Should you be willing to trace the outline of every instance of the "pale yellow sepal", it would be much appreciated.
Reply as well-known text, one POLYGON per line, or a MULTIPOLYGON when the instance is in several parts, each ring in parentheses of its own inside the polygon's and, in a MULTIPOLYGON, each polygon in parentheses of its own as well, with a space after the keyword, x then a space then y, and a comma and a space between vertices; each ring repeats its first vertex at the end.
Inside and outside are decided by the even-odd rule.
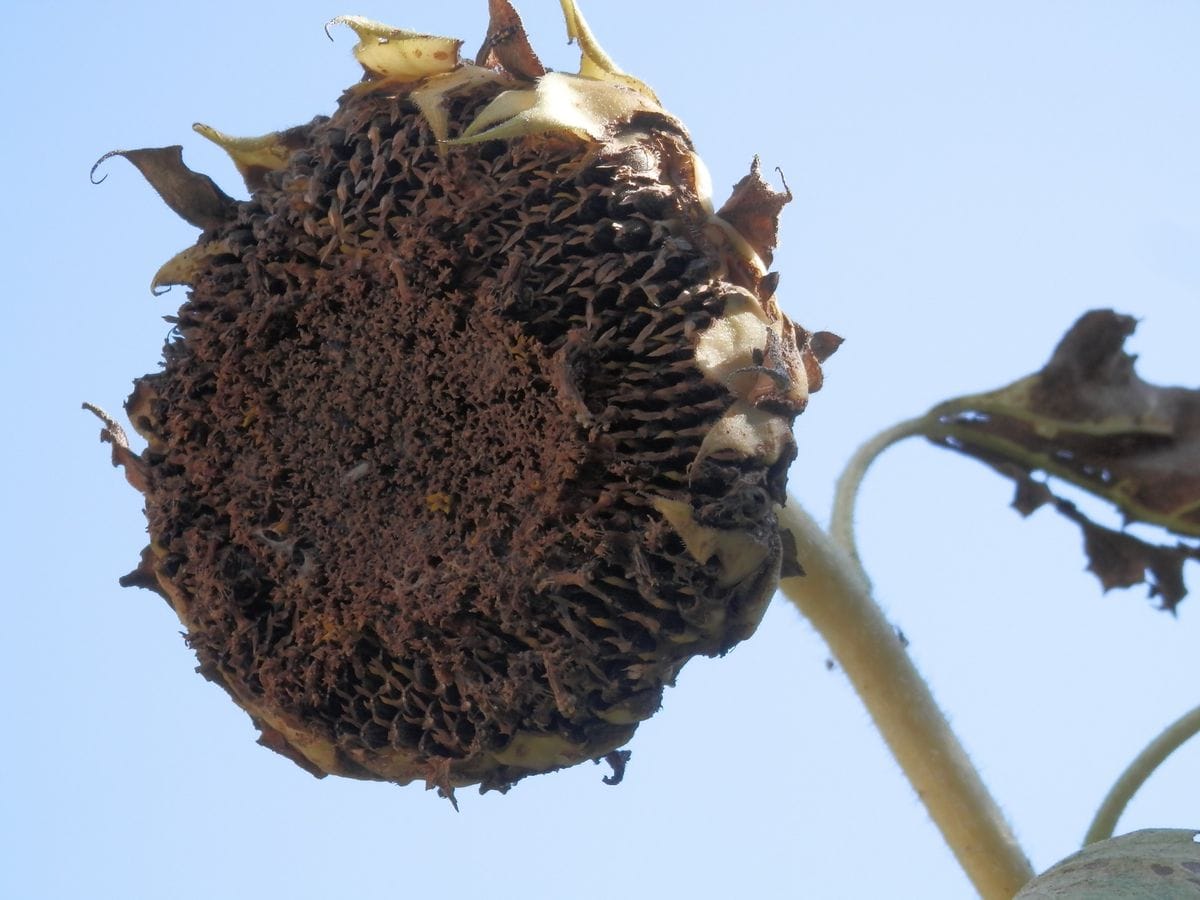
POLYGON ((768 548, 743 531, 723 530, 702 525, 697 522, 689 504, 664 497, 656 497, 651 500, 654 507, 682 539, 688 552, 697 562, 704 564, 716 555, 722 570, 717 582, 725 586, 737 583, 759 569, 768 555, 768 548))
POLYGON ((717 214, 709 214, 706 230, 708 236, 727 253, 742 261, 759 279, 767 274, 767 267, 758 253, 735 227, 717 214))
POLYGON ((773 466, 791 446, 791 429, 786 420, 776 414, 760 410, 739 399, 734 402, 729 409, 712 427, 703 440, 692 465, 697 466, 705 459, 715 454, 730 454, 743 459, 751 459, 762 465, 773 466))
POLYGON ((452 71, 460 64, 459 52, 463 42, 458 39, 437 36, 396 28, 357 16, 338 16, 326 24, 326 32, 331 25, 347 25, 359 36, 359 42, 353 51, 356 58, 368 73, 378 79, 393 81, 414 81, 428 76, 452 71))
POLYGON ((232 253, 231 248, 227 241, 215 241, 191 246, 172 257, 157 270, 151 282, 151 291, 156 295, 163 293, 163 289, 175 285, 193 286, 196 278, 205 261, 213 257, 232 253))
POLYGON ((496 97, 478 116, 455 143, 470 143, 554 132, 565 132, 596 140, 603 139, 614 125, 628 121, 639 111, 663 112, 649 96, 614 82, 599 81, 574 75, 552 72, 539 79, 532 89, 506 91, 496 97))
POLYGON ((659 101, 653 90, 642 81, 624 73, 600 46, 591 32, 575 0, 560 0, 567 28, 568 39, 579 43, 581 53, 580 76, 619 83, 642 93, 649 98, 657 105, 659 101))
POLYGON ((706 377, 724 384, 735 371, 756 365, 755 352, 761 353, 766 346, 770 324, 759 300, 747 292, 739 292, 727 296, 723 312, 701 334, 695 348, 695 360, 698 367, 706 377))
POLYGON ((447 140, 449 128, 449 117, 445 102, 447 96, 459 90, 487 81, 504 77, 491 69, 468 65, 451 72, 430 78, 409 94, 409 98, 415 103, 438 141, 443 142, 447 140))
POLYGON ((578 746, 562 736, 554 734, 540 734, 526 732, 516 734, 507 747, 494 753, 495 760, 504 765, 538 771, 572 764, 575 760, 574 754, 578 752, 578 746))
POLYGON ((280 134, 275 132, 266 135, 254 137, 233 137, 203 123, 193 123, 193 129, 197 132, 222 148, 230 156, 241 175, 248 181, 252 179, 255 170, 277 171, 285 168, 293 149, 286 146, 280 134))

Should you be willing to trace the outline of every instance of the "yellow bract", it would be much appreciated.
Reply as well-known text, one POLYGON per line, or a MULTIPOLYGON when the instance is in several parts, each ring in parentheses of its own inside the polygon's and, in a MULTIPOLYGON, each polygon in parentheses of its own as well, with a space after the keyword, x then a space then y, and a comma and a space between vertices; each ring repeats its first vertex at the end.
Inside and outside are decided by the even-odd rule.
POLYGON ((354 49, 355 57, 369 74, 378 79, 393 81, 415 81, 428 76, 453 71, 459 64, 459 51, 463 42, 457 39, 435 36, 393 27, 357 16, 340 16, 331 20, 326 26, 343 24, 349 26, 360 38, 354 49))
POLYGON ((636 112, 644 111, 665 114, 660 106, 647 95, 613 82, 599 81, 574 75, 551 72, 539 78, 533 88, 506 91, 495 98, 470 125, 455 143, 472 143, 495 139, 507 139, 550 132, 569 132, 581 137, 599 140, 606 136, 614 125, 629 121, 636 112))
POLYGON ((568 40, 578 42, 581 52, 580 75, 584 77, 615 82, 626 86, 646 95, 657 105, 659 101, 652 89, 642 81, 624 73, 600 46, 592 34, 575 0, 560 0, 567 28, 568 40))
MULTIPOLYGON (((573 0, 561 0, 569 39, 578 42, 582 53, 578 75, 551 72, 539 77, 531 87, 507 91, 496 97, 454 143, 471 143, 564 131, 585 139, 600 140, 639 111, 664 113, 654 92, 643 82, 624 73, 599 46, 573 0)), ((448 133, 444 96, 474 82, 499 75, 495 70, 461 65, 459 53, 463 41, 401 29, 356 16, 338 16, 326 25, 348 25, 360 38, 353 52, 373 81, 414 82, 430 79, 411 93, 439 141, 447 141, 448 133)), ((233 154, 230 146, 214 138, 233 154)))
POLYGON ((193 286, 196 278, 202 267, 213 257, 231 253, 232 249, 228 241, 215 241, 191 246, 172 257, 158 269, 152 279, 151 290, 156 295, 163 293, 163 289, 173 285, 182 285, 193 286))
POLYGON ((706 564, 715 554, 722 568, 717 581, 724 586, 738 583, 759 567, 767 555, 767 547, 742 531, 719 529, 699 524, 689 503, 662 497, 654 497, 651 501, 653 506, 680 536, 688 552, 698 562, 706 564))
POLYGON ((500 77, 494 70, 473 66, 464 66, 452 72, 433 77, 429 79, 410 93, 409 97, 417 106, 438 141, 443 142, 448 139, 449 123, 448 112, 445 101, 449 95, 459 90, 464 90, 476 84, 500 77))
POLYGON ((225 150, 232 159, 239 172, 248 183, 254 179, 256 170, 276 171, 285 168, 293 149, 286 145, 278 132, 255 137, 233 137, 203 123, 193 123, 193 129, 225 150))

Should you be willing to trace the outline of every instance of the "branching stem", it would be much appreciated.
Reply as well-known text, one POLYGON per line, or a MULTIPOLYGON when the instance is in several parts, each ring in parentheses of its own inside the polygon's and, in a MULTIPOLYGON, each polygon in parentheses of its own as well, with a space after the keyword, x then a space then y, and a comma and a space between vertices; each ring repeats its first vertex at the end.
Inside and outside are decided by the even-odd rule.
POLYGON ((1200 707, 1196 707, 1171 724, 1146 747, 1130 764, 1118 779, 1104 799, 1084 839, 1086 845, 1112 837, 1119 819, 1131 799, 1155 770, 1177 749, 1188 740, 1200 733, 1200 707))
POLYGON ((873 600, 859 566, 791 498, 781 514, 781 526, 792 533, 805 575, 783 579, 781 589, 821 634, 871 714, 875 724, 979 894, 987 900, 1009 900, 1034 874, 1008 825, 952 731, 889 621, 873 600))

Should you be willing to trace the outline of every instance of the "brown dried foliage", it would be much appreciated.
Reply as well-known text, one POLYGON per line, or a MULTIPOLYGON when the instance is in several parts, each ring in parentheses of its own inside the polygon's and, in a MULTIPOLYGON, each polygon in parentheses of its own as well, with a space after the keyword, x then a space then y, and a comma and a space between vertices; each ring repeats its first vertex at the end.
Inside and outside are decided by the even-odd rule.
POLYGON ((1025 516, 1047 503, 1082 528, 1090 568, 1106 589, 1148 582, 1165 609, 1173 610, 1186 593, 1182 569, 1186 560, 1200 557, 1193 542, 1161 547, 1133 535, 1100 526, 1033 476, 1039 472, 1065 480, 1115 505, 1129 521, 1151 522, 1187 539, 1200 536, 1200 391, 1179 387, 1161 387, 1147 383, 1135 374, 1134 359, 1122 347, 1136 326, 1135 319, 1106 309, 1086 313, 1070 328, 1042 370, 1001 390, 950 401, 932 409, 926 434, 933 442, 984 461, 1017 483, 1014 506, 1025 516))

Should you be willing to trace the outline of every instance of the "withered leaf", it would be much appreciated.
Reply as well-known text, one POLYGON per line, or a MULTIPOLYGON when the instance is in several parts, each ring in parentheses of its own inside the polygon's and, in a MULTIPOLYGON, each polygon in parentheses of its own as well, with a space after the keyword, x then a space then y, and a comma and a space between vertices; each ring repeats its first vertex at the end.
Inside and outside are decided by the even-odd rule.
POLYGON ((756 156, 752 162, 751 171, 734 186, 732 195, 716 214, 735 228, 759 256, 766 266, 770 266, 777 243, 779 219, 782 209, 794 197, 785 184, 785 192, 776 192, 762 177, 760 159, 756 156))
POLYGON ((1054 502, 1056 498, 1044 481, 1036 480, 1018 469, 1009 476, 1016 480, 1016 489, 1012 505, 1022 516, 1027 517, 1046 504, 1054 502))
POLYGON ((1123 343, 1137 323, 1130 317, 1103 310, 1086 313, 1066 334, 1046 366, 1039 372, 998 391, 948 401, 930 412, 940 426, 938 437, 954 437, 1016 463, 1026 470, 1041 470, 1071 482, 1117 505, 1129 519, 1155 523, 1181 535, 1200 536, 1200 390, 1151 385, 1134 373, 1134 358, 1123 351, 1123 343))
POLYGON ((1165 608, 1172 609, 1186 593, 1181 573, 1184 560, 1197 557, 1197 549, 1187 544, 1164 548, 1095 524, 1031 473, 1039 472, 1067 481, 1115 505, 1128 520, 1152 523, 1184 537, 1200 537, 1200 390, 1152 385, 1136 375, 1133 358, 1122 347, 1137 325, 1134 318, 1105 309, 1085 313, 1067 332, 1043 369, 1000 390, 947 401, 931 410, 921 431, 933 442, 983 461, 1018 484, 1014 505, 1025 516, 1048 502, 1082 528, 1091 568, 1106 589, 1150 581, 1152 595, 1162 595, 1165 608))
POLYGON ((98 180, 93 177, 98 167, 112 156, 121 156, 133 164, 174 212, 190 224, 206 230, 218 227, 232 220, 236 214, 236 201, 221 190, 211 178, 188 168, 183 162, 181 144, 168 147, 110 151, 96 161, 91 170, 93 183, 101 183, 107 175, 98 180))
POLYGON ((1131 587, 1144 582, 1150 584, 1150 596, 1162 597, 1162 608, 1172 612, 1187 592, 1183 577, 1183 565, 1189 559, 1200 559, 1200 550, 1182 543, 1172 547, 1154 545, 1127 533, 1106 528, 1091 521, 1067 501, 1057 500, 1056 507, 1059 512, 1079 525, 1083 533, 1085 551, 1089 560, 1089 569, 1100 581, 1104 589, 1131 587))

